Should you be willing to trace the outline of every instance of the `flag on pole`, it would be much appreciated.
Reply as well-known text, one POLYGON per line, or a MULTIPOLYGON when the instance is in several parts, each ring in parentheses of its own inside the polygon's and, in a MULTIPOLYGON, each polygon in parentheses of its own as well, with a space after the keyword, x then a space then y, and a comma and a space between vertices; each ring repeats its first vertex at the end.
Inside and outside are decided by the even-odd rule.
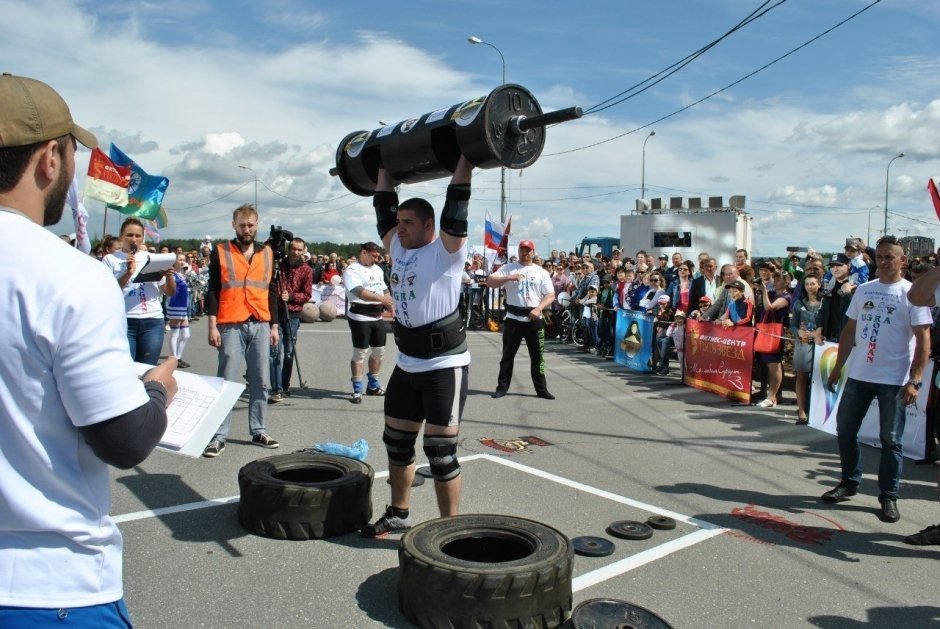
POLYGON ((148 174, 137 164, 112 143, 110 151, 110 157, 113 163, 118 166, 129 166, 131 170, 130 182, 128 190, 128 202, 123 206, 109 203, 108 208, 116 210, 124 214, 137 217, 142 219, 153 220, 158 216, 169 181, 166 177, 152 176, 148 174))
POLYGON ((92 152, 85 183, 84 196, 88 198, 95 199, 117 206, 126 206, 128 202, 128 191, 131 175, 131 168, 127 166, 118 166, 99 149, 95 148, 92 152))
POLYGON ((149 220, 144 222, 144 227, 145 239, 157 244, 161 243, 162 237, 156 222, 157 221, 149 220))
POLYGON ((78 173, 75 173, 67 194, 66 205, 71 209, 75 230, 75 248, 87 254, 91 252, 91 247, 87 229, 88 213, 81 200, 78 194, 78 173))
POLYGON ((491 267, 494 263, 501 264, 505 264, 508 260, 508 252, 509 238, 511 231, 511 216, 505 226, 501 223, 490 218, 487 212, 485 218, 485 229, 484 240, 485 258, 491 267))
POLYGON ((937 215, 940 219, 940 194, 933 178, 929 178, 927 187, 937 215))

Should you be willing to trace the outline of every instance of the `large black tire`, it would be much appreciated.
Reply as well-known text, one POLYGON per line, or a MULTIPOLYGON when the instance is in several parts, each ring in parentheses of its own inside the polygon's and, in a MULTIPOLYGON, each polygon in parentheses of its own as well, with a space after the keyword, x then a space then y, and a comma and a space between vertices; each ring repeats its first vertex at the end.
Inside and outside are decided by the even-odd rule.
POLYGON ((374 472, 368 464, 346 457, 308 452, 301 452, 256 460, 242 467, 238 475, 240 489, 239 520, 242 526, 253 533, 279 539, 307 540, 337 536, 357 530, 370 521, 372 515, 371 494, 374 472))
POLYGON ((531 520, 502 515, 475 514, 448 517, 421 523, 405 533, 399 545, 400 576, 399 583, 399 605, 406 618, 421 627, 454 629, 486 627, 494 629, 522 627, 556 628, 564 622, 572 606, 572 585, 573 549, 567 537, 555 529, 531 520))

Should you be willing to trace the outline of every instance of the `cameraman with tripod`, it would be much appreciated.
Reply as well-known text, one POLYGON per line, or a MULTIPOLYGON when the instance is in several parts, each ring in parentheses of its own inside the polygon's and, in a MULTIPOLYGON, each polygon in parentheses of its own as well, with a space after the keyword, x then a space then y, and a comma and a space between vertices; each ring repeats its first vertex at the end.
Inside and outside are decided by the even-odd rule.
MULTIPOLYGON (((275 254, 277 266, 275 273, 276 284, 281 302, 278 309, 278 320, 281 325, 280 345, 272 348, 271 361, 271 382, 272 392, 269 398, 269 403, 281 402, 282 396, 290 396, 289 388, 295 360, 297 335, 300 323, 303 306, 310 300, 312 293, 312 268, 305 263, 306 243, 302 238, 292 236, 291 232, 273 227, 272 237, 281 236, 271 244, 275 254), (289 240, 289 250, 285 259, 282 254, 289 240)), ((304 381, 300 378, 302 387, 304 381)))

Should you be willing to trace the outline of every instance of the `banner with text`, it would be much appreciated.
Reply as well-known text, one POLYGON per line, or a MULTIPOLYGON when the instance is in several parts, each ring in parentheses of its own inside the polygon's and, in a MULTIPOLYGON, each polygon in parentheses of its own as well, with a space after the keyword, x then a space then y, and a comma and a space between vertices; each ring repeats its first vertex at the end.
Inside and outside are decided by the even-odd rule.
MULTIPOLYGON (((842 376, 834 391, 830 391, 825 385, 836 362, 839 344, 827 342, 815 347, 813 365, 811 402, 809 412, 809 426, 834 435, 837 434, 836 417, 846 378, 848 366, 842 369, 842 376)), ((903 456, 919 461, 925 457, 926 439, 926 407, 930 387, 925 384, 919 394, 915 405, 907 407, 904 433, 902 438, 903 456)), ((866 414, 858 436, 859 442, 880 448, 879 427, 879 403, 875 397, 866 414)), ((933 361, 931 360, 925 369, 925 381, 929 380, 929 375, 933 373, 933 361)), ((850 355, 849 363, 855 356, 850 355)))
POLYGON ((690 319, 686 324, 685 339, 685 354, 686 368, 684 378, 685 384, 703 390, 712 392, 728 399, 747 404, 750 400, 753 356, 754 328, 749 326, 738 326, 726 328, 718 324, 690 319))
POLYGON ((617 318, 615 332, 615 361, 633 371, 640 372, 650 372, 653 346, 653 317, 640 312, 622 309, 617 311, 617 318))

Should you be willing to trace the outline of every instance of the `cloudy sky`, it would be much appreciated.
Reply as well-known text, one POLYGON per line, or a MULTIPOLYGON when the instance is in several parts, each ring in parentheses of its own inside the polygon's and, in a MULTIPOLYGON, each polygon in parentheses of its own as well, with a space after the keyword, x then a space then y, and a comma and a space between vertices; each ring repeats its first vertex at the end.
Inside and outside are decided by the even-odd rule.
MULTIPOLYGON (((0 0, 2 71, 43 79, 63 93, 79 123, 94 131, 105 148, 113 141, 150 173, 169 176, 167 237, 229 236, 232 208, 255 199, 255 172, 263 227, 276 223, 314 241, 354 242, 375 237, 370 199, 351 194, 330 174, 338 142, 351 131, 377 129, 379 119, 394 123, 489 93, 501 80, 501 61, 495 49, 466 42, 473 34, 498 47, 505 57, 507 80, 526 86, 547 111, 578 104, 586 111, 667 68, 722 35, 764 3, 757 0, 555 1, 318 2, 282 0, 264 2, 196 0, 71 2, 0 0)), ((542 157, 530 168, 507 175, 514 238, 529 237, 542 246, 570 248, 585 235, 619 235, 619 216, 631 212, 640 193, 643 143, 652 129, 645 155, 646 197, 746 195, 757 254, 780 254, 788 244, 835 250, 847 234, 876 237, 884 222, 886 167, 903 150, 889 171, 889 233, 939 237, 936 218, 925 189, 929 176, 940 176, 940 3, 921 0, 884 0, 806 47, 709 99, 667 119, 663 118, 738 80, 848 18, 872 0, 772 0, 764 8, 775 7, 658 84, 614 106, 549 129, 542 157)), ((499 170, 475 171, 470 237, 481 241, 484 211, 499 216, 499 170)), ((439 206, 445 179, 404 186, 402 195, 426 197, 439 206)), ((103 229, 103 204, 89 200, 93 236, 103 229)), ((109 212, 108 231, 113 231, 119 219, 109 212)), ((83 172, 89 153, 81 152, 78 166, 83 172)), ((67 218, 55 232, 73 231, 67 218)))

